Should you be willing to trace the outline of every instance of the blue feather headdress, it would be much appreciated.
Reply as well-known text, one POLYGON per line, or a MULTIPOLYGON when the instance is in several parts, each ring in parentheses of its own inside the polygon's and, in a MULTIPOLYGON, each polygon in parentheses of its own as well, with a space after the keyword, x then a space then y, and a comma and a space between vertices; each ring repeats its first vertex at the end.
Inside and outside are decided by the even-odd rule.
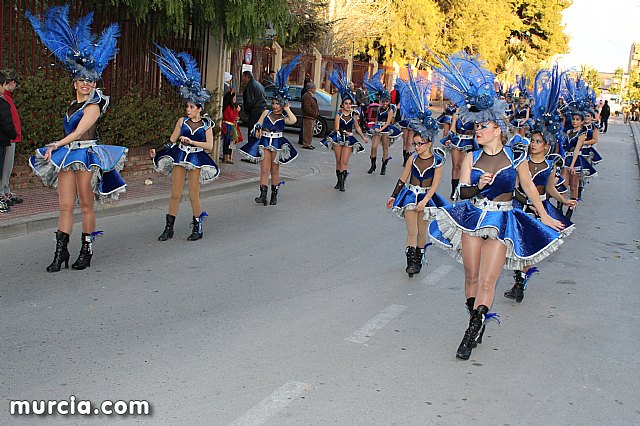
POLYGON ((201 75, 194 58, 186 52, 182 52, 177 54, 172 50, 166 47, 162 47, 154 42, 160 53, 155 55, 159 67, 161 72, 171 84, 179 88, 181 96, 187 101, 192 102, 197 105, 203 106, 210 100, 211 96, 207 89, 202 87, 201 82, 201 75))
POLYGON ((558 102, 560 95, 562 83, 561 76, 557 63, 550 69, 543 69, 538 72, 534 84, 534 91, 533 96, 534 105, 531 110, 533 119, 535 123, 532 132, 540 132, 546 141, 552 145, 556 144, 558 136, 562 131, 562 122, 563 118, 558 112, 558 102))
POLYGON ((506 125, 504 121, 504 112, 506 108, 506 102, 499 99, 494 89, 494 75, 484 68, 477 56, 470 56, 463 51, 449 56, 446 62, 428 49, 439 63, 440 67, 433 67, 434 71, 439 75, 444 85, 444 94, 460 108, 458 114, 459 118, 464 122, 472 122, 481 123, 489 121, 494 121, 499 125, 503 132, 506 132, 506 125))
POLYGON ((590 89, 585 81, 579 77, 574 80, 570 76, 568 72, 564 72, 563 75, 564 90, 565 100, 571 109, 573 115, 577 114, 584 118, 586 111, 591 107, 590 94, 589 95, 590 89))
POLYGON ((396 87, 400 95, 400 110, 403 118, 408 120, 410 129, 425 139, 434 141, 438 132, 438 123, 436 119, 432 117, 432 113, 429 109, 430 102, 429 97, 431 90, 431 82, 422 78, 414 79, 411 71, 411 67, 407 65, 408 73, 408 82, 398 78, 396 81, 396 87))
POLYGON ((69 5, 51 7, 44 13, 44 20, 28 11, 24 14, 42 42, 71 74, 74 79, 85 79, 91 81, 96 81, 100 79, 102 73, 111 59, 115 58, 118 51, 117 46, 117 38, 120 34, 118 24, 114 23, 107 27, 98 38, 91 31, 91 25, 93 21, 93 12, 79 19, 72 28, 69 23, 69 5))
POLYGON ((289 92, 289 88, 287 84, 289 76, 299 63, 300 59, 303 55, 299 54, 293 58, 290 62, 279 69, 276 75, 276 79, 275 84, 276 88, 273 95, 272 99, 274 99, 282 106, 286 105, 290 99, 289 92))
POLYGON ((384 74, 384 70, 378 70, 371 78, 367 78, 369 77, 368 73, 365 74, 363 83, 364 85, 370 93, 375 93, 379 101, 384 101, 390 99, 390 93, 385 87, 382 81, 382 75, 384 74))
POLYGON ((352 104, 355 104, 355 98, 351 90, 351 83, 348 79, 344 70, 338 67, 334 67, 334 68, 330 73, 325 70, 326 75, 329 80, 338 91, 341 97, 342 101, 347 99, 351 100, 352 104))

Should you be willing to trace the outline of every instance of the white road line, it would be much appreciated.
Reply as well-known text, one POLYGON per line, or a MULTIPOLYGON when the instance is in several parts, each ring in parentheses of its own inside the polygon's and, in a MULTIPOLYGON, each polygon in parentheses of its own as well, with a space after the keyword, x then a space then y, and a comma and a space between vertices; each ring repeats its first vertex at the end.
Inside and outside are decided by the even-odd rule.
POLYGON ((260 403, 249 410, 242 416, 233 421, 229 426, 256 426, 264 424, 270 418, 275 415, 291 403, 293 399, 297 398, 305 389, 310 387, 311 385, 305 383, 294 381, 289 381, 260 402, 260 403))
POLYGON ((364 326, 357 330, 351 335, 344 340, 360 344, 363 344, 379 330, 385 326, 395 318, 399 314, 406 309, 406 306, 400 305, 390 305, 368 321, 364 326))
POLYGON ((430 273, 423 279, 423 283, 427 285, 433 285, 437 283, 454 269, 454 266, 450 265, 441 265, 430 273))

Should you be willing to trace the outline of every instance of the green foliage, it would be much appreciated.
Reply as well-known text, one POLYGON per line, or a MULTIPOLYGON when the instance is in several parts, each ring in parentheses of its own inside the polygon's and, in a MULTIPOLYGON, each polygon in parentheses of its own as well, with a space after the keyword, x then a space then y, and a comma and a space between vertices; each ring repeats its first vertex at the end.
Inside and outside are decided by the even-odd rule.
POLYGON ((587 82, 590 87, 596 92, 596 95, 599 95, 600 91, 599 87, 600 85, 600 81, 598 73, 596 69, 590 66, 586 65, 582 65, 581 79, 587 82))
POLYGON ((636 67, 631 70, 629 78, 628 93, 627 99, 634 101, 640 100, 640 67, 636 67))
POLYGON ((131 147, 139 146, 150 143, 157 146, 168 139, 175 125, 177 118, 184 114, 184 104, 176 99, 168 100, 168 96, 157 96, 145 100, 138 91, 130 89, 128 93, 112 104, 99 124, 100 141, 103 143, 131 147))
POLYGON ((73 98, 73 90, 72 81, 67 78, 55 80, 46 79, 44 72, 40 72, 36 75, 23 78, 21 84, 14 93, 16 105, 19 113, 23 135, 23 142, 17 145, 20 154, 31 155, 34 150, 56 140, 61 139, 64 135, 62 123, 62 118, 66 109, 73 98))

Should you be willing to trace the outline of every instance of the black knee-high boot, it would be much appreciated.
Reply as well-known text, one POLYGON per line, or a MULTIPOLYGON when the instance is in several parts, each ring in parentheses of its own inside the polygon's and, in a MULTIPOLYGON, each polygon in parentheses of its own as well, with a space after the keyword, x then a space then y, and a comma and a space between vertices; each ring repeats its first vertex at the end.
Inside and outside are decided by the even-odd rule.
POLYGON ((276 185, 271 185, 271 195, 269 205, 277 205, 278 199, 278 186, 276 185))
POLYGON ((524 297, 525 282, 526 278, 526 274, 521 270, 514 270, 514 278, 515 282, 512 288, 504 293, 504 296, 509 299, 512 299, 519 303, 521 303, 524 297))
POLYGON ((267 185, 260 185, 260 196, 255 198, 255 202, 261 204, 265 206, 267 205, 267 195, 268 189, 267 185))
POLYGON ((488 311, 488 307, 484 305, 480 305, 477 309, 473 310, 470 317, 468 326, 461 343, 457 351, 456 356, 458 359, 468 360, 474 347, 477 343, 478 336, 484 324, 488 311))
POLYGON ((375 157, 370 157, 371 164, 370 168, 367 172, 368 174, 372 174, 376 169, 376 162, 377 158, 375 157))
POLYGON ((159 241, 165 241, 173 237, 174 231, 174 226, 176 217, 172 215, 168 214, 166 214, 166 224, 165 228, 163 232, 158 238, 159 241))
POLYGON ((90 266, 90 264, 93 252, 92 247, 92 237, 90 233, 82 233, 82 243, 80 253, 78 259, 72 265, 72 269, 79 270, 85 269, 90 266))
MULTIPOLYGON (((471 316, 472 313, 474 309, 475 301, 476 299, 473 297, 466 299, 466 305, 469 316, 471 316)), ((473 347, 477 347, 477 344, 481 344, 482 342, 483 335, 485 331, 485 325, 484 323, 477 338, 476 342, 473 342, 473 347)))
POLYGON ((340 185, 341 176, 341 172, 340 170, 336 170, 337 183, 336 184, 334 187, 334 189, 339 189, 340 185))
POLYGON ((381 172, 380 173, 381 175, 385 175, 386 173, 386 168, 389 161, 389 159, 386 159, 382 160, 381 172))
POLYGON ((409 246, 405 248, 405 252, 407 260, 407 266, 405 271, 411 278, 416 272, 416 266, 415 262, 416 258, 416 252, 417 248, 409 246))
POLYGON ((189 241, 196 241, 202 239, 203 235, 203 223, 204 217, 208 216, 206 212, 202 212, 199 217, 193 217, 192 228, 192 232, 187 239, 189 241))
POLYGON ((55 232, 56 238, 56 248, 54 254, 54 258, 52 262, 46 269, 47 272, 59 272, 63 263, 67 269, 70 256, 70 254, 68 250, 68 246, 70 235, 62 231, 59 230, 55 232))
POLYGON ((345 184, 348 173, 347 170, 343 170, 339 179, 339 188, 338 188, 341 192, 345 192, 345 184))
POLYGON ((425 249, 417 247, 415 253, 415 272, 416 274, 420 273, 421 269, 422 269, 423 261, 425 253, 425 249))

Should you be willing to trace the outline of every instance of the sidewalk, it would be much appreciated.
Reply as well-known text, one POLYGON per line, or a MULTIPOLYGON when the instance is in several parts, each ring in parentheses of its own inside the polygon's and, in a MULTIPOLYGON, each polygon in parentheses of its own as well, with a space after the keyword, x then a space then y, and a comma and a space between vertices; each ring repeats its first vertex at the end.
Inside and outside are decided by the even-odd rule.
MULTIPOLYGON (((24 199, 23 203, 11 207, 10 212, 0 214, 0 238, 8 238, 56 226, 58 215, 58 198, 56 190, 42 186, 38 188, 16 191, 24 199)), ((96 201, 95 210, 97 218, 109 216, 166 205, 170 196, 171 186, 170 177, 153 174, 125 177, 127 184, 127 191, 122 194, 117 202, 102 204, 96 201), (151 179, 154 183, 150 185, 144 184, 146 179, 151 179)), ((259 179, 259 168, 252 164, 240 162, 238 157, 233 165, 219 164, 221 171, 218 179, 212 183, 201 186, 201 197, 212 196, 242 189, 254 185, 259 179)), ((79 207, 76 205, 74 221, 78 222, 81 218, 79 207)), ((184 202, 188 190, 185 184, 185 191, 184 202)))
POLYGON ((630 124, 631 131, 634 141, 635 148, 639 169, 640 167, 640 122, 631 121, 630 124))

